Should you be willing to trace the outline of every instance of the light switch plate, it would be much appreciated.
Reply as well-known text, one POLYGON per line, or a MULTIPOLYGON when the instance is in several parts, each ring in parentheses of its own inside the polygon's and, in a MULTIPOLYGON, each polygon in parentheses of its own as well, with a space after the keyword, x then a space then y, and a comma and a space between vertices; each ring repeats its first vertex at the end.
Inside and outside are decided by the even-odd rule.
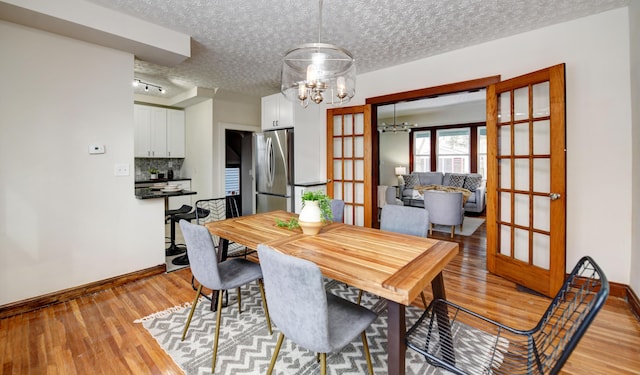
POLYGON ((129 168, 129 164, 115 164, 114 168, 114 172, 115 176, 129 176, 130 173, 129 168))

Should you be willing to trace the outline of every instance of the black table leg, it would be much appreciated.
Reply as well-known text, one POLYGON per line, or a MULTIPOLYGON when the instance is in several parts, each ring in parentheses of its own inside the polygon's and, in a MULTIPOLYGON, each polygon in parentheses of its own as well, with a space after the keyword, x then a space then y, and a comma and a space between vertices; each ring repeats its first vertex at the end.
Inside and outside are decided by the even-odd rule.
MULTIPOLYGON (((221 237, 218 249, 219 249, 218 254, 218 261, 221 262, 227 260, 228 249, 228 245, 229 241, 221 237)), ((211 301, 211 311, 217 311, 217 305, 218 291, 213 291, 211 301)), ((228 305, 228 294, 227 292, 225 303, 223 306, 224 307, 228 305)))

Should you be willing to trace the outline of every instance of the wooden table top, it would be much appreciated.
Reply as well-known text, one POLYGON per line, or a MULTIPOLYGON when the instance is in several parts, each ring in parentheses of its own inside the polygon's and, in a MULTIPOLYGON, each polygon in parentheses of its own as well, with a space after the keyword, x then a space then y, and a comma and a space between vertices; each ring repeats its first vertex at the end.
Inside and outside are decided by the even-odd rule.
POLYGON ((254 249, 261 243, 266 244, 284 253, 312 261, 319 266, 325 276, 399 303, 409 305, 418 295, 444 268, 458 253, 458 243, 401 234, 339 223, 325 225, 317 236, 303 235, 300 229, 292 230, 276 226, 276 218, 286 221, 294 214, 283 211, 276 211, 266 213, 240 217, 206 224, 211 233, 254 249))

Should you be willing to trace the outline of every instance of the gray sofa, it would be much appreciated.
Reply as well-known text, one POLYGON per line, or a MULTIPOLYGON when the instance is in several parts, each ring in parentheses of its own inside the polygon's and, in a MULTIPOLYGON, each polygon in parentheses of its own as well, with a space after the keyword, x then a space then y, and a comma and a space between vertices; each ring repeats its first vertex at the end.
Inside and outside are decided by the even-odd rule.
POLYGON ((471 191, 471 195, 468 199, 464 206, 465 212, 480 213, 484 211, 485 207, 485 196, 486 188, 482 175, 473 173, 469 174, 435 172, 414 172, 409 175, 403 176, 405 184, 400 186, 401 196, 403 203, 407 206, 424 207, 424 197, 413 187, 418 185, 422 186, 431 185, 451 186, 464 188, 471 191))

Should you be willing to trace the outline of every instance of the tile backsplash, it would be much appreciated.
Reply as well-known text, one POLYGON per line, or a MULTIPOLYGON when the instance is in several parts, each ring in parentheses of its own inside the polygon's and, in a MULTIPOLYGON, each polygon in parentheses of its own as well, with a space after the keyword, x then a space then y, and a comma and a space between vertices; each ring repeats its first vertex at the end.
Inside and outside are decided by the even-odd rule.
POLYGON ((181 170, 184 160, 183 158, 135 158, 135 180, 138 181, 150 180, 150 174, 149 170, 152 168, 158 169, 160 174, 164 174, 164 178, 167 178, 169 169, 173 169, 174 178, 185 177, 181 175, 181 170))

